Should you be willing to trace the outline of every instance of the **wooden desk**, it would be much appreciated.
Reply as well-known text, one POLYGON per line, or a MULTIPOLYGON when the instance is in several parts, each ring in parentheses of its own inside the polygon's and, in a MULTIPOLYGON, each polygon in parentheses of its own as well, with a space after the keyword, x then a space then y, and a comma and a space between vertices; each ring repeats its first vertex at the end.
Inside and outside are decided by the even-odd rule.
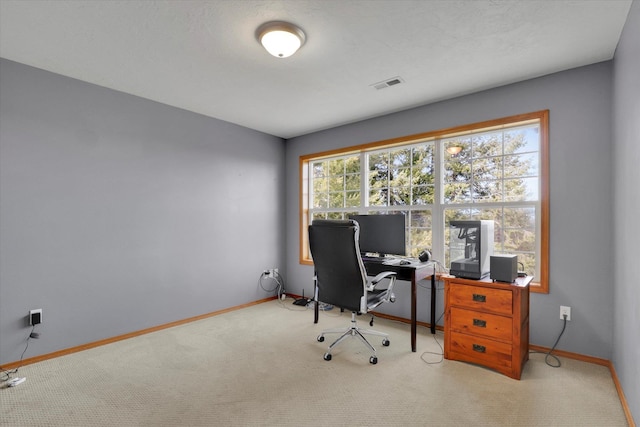
MULTIPOLYGON (((397 273, 397 280, 411 281, 411 350, 416 353, 417 317, 417 282, 431 276, 431 332, 435 334, 435 304, 436 300, 435 277, 435 266, 431 263, 415 263, 407 265, 389 265, 376 261, 367 261, 363 260, 368 276, 374 276, 385 271, 392 271, 397 273)), ((314 316, 314 323, 318 323, 319 313, 319 305, 315 303, 314 316)))
POLYGON ((477 280, 464 279, 451 276, 443 276, 445 287, 445 338, 444 355, 446 359, 475 363, 495 370, 515 379, 520 379, 523 366, 528 359, 529 331, 529 287, 532 277, 519 278, 513 283, 494 282, 489 279, 477 280))

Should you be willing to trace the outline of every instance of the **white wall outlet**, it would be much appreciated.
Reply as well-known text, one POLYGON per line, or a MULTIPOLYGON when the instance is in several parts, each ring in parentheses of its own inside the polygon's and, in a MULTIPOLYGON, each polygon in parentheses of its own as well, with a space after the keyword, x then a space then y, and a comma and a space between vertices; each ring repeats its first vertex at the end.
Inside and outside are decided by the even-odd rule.
POLYGON ((29 311, 29 324, 32 326, 42 323, 42 309, 35 309, 29 311))
POLYGON ((566 320, 569 321, 571 320, 571 307, 567 306, 561 306, 560 309, 560 319, 564 320, 564 319, 566 315, 566 320))

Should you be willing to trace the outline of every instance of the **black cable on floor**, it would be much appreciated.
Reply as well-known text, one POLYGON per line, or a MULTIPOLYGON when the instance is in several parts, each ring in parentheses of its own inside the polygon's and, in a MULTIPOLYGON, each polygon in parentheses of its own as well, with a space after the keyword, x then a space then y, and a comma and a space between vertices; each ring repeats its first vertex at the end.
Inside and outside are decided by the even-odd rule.
POLYGON ((19 366, 12 370, 7 371, 0 367, 0 373, 3 377, 0 377, 0 382, 5 382, 11 379, 11 374, 16 374, 21 366, 21 363, 27 350, 29 346, 29 341, 31 338, 34 331, 36 325, 33 325, 31 330, 28 336, 27 336, 25 348, 22 353, 19 360, 19 366))
MULTIPOLYGON (((545 355, 545 363, 549 366, 554 368, 558 368, 561 366, 561 362, 559 358, 552 354, 559 342, 565 330, 567 323, 567 318, 565 314, 564 321, 562 329, 558 337, 552 347, 545 355), (557 363, 555 365, 549 362, 549 358, 554 358, 557 363)), ((530 353, 543 353, 541 352, 533 351, 530 353)))
POLYGON ((434 340, 440 348, 440 352, 434 352, 426 351, 422 353, 420 357, 423 362, 429 365, 432 365, 442 363, 444 360, 444 350, 442 344, 438 341, 437 336, 437 334, 432 334, 432 336, 434 340), (439 360, 431 362, 426 360, 425 359, 424 357, 426 354, 439 356, 439 360))

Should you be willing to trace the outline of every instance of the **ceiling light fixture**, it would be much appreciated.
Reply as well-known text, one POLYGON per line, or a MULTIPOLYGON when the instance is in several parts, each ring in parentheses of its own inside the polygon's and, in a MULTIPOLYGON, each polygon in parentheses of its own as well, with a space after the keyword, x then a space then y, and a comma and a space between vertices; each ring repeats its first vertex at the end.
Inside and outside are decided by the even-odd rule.
POLYGON ((280 58, 285 58, 292 55, 305 43, 306 37, 304 32, 298 27, 289 23, 281 21, 268 22, 260 26, 256 31, 256 36, 258 40, 269 53, 274 56, 280 58))

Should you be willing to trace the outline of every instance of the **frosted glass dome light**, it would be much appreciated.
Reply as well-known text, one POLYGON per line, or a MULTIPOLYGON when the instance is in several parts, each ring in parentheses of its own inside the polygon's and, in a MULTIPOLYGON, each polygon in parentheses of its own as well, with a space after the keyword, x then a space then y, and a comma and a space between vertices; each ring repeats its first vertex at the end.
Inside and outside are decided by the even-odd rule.
POLYGON ((279 58, 285 58, 294 54, 304 43, 306 38, 304 32, 299 28, 289 23, 278 21, 266 23, 259 27, 256 33, 258 39, 265 49, 272 55, 279 58))

